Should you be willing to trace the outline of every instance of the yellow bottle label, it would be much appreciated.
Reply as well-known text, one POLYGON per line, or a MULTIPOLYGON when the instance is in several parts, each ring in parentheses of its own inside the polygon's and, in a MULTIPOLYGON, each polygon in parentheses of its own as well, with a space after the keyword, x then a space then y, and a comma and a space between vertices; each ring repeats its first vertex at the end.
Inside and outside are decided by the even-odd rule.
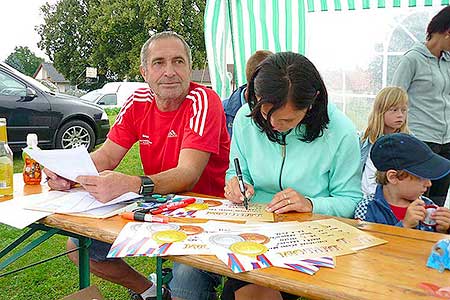
POLYGON ((0 141, 7 142, 7 131, 6 124, 0 124, 0 141))
POLYGON ((12 195, 13 193, 13 164, 11 160, 7 157, 0 157, 0 196, 12 195))

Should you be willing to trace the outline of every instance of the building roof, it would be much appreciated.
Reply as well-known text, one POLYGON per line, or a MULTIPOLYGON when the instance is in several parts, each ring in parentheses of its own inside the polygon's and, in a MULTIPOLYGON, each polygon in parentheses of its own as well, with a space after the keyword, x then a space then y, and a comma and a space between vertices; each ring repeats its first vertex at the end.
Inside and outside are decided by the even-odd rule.
MULTIPOLYGON (((206 67, 205 69, 196 69, 192 70, 192 73, 191 80, 198 83, 206 84, 210 84, 211 82, 209 70, 210 69, 206 67)), ((233 76, 234 66, 233 64, 232 64, 227 64, 227 71, 231 73, 233 76)))
POLYGON ((33 76, 35 79, 41 68, 43 69, 47 72, 47 76, 48 76, 46 79, 52 82, 57 83, 69 82, 69 80, 65 79, 65 77, 55 69, 53 63, 43 62, 38 68, 33 76))

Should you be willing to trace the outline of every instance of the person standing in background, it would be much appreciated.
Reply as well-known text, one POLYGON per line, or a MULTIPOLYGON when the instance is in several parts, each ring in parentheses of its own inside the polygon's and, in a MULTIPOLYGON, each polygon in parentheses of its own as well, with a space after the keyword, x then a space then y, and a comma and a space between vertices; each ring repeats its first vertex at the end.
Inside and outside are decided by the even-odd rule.
MULTIPOLYGON (((423 141, 436 153, 450 160, 450 31, 450 6, 447 6, 433 17, 427 28, 426 43, 417 43, 402 57, 393 77, 392 85, 401 87, 407 91, 409 98, 409 126, 411 131, 419 140, 423 141)), ((450 183, 450 174, 443 178, 433 181, 427 195, 439 206, 443 206, 450 183)))

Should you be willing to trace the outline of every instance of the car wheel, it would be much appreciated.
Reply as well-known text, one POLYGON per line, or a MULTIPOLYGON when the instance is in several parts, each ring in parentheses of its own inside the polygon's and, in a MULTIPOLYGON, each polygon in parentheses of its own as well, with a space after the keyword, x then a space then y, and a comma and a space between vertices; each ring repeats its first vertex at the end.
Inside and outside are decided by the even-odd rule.
POLYGON ((58 131, 56 138, 56 148, 68 149, 80 146, 81 145, 85 146, 89 153, 94 148, 95 142, 95 134, 92 128, 86 122, 79 120, 73 120, 64 124, 58 131))

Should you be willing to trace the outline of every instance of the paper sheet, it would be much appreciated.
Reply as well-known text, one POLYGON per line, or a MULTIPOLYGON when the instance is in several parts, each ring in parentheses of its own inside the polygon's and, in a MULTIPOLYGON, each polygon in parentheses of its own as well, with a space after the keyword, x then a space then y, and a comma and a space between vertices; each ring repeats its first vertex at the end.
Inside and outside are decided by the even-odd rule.
POLYGON ((295 222, 281 222, 272 224, 241 224, 232 226, 232 231, 226 233, 214 234, 206 234, 201 236, 218 258, 224 262, 233 272, 238 273, 273 266, 278 266, 304 272, 311 275, 318 270, 317 266, 323 262, 323 266, 334 267, 334 262, 327 257, 328 261, 320 261, 324 256, 328 257, 355 253, 348 245, 340 245, 332 239, 315 233, 306 226, 305 223, 295 222))
POLYGON ((76 182, 76 177, 82 175, 86 175, 99 176, 98 172, 86 148, 81 146, 76 148, 70 149, 42 150, 36 150, 25 148, 24 150, 29 156, 48 169, 62 177, 76 182))
MULTIPOLYGON (((196 203, 190 205, 184 208, 181 208, 171 212, 166 213, 167 216, 175 217, 198 218, 212 220, 225 220, 258 221, 273 222, 274 218, 273 214, 266 211, 266 204, 250 203, 248 211, 242 204, 235 204, 228 200, 222 199, 203 198, 195 197, 197 199, 196 203)), ((189 198, 185 196, 177 196, 175 197, 189 198)))
POLYGON ((49 212, 35 211, 25 209, 24 206, 30 203, 37 201, 43 197, 49 197, 46 199, 50 199, 53 197, 59 197, 58 192, 50 195, 44 194, 38 194, 26 196, 18 197, 8 201, 0 202, 0 223, 12 226, 19 229, 22 229, 31 224, 53 213, 49 212))
POLYGON ((169 223, 165 224, 161 223, 139 222, 129 222, 121 231, 119 235, 111 247, 107 257, 112 258, 131 256, 148 256, 185 255, 211 255, 209 248, 199 237, 205 232, 205 225, 198 223, 193 224, 183 223, 169 223))
POLYGON ((79 189, 73 189, 65 192, 51 191, 47 194, 58 193, 62 193, 58 197, 50 198, 43 198, 32 202, 28 202, 24 207, 28 209, 51 212, 54 213, 60 213, 67 214, 84 212, 90 210, 96 209, 140 197, 138 194, 131 192, 126 193, 106 203, 103 203, 97 200, 86 191, 79 189))

